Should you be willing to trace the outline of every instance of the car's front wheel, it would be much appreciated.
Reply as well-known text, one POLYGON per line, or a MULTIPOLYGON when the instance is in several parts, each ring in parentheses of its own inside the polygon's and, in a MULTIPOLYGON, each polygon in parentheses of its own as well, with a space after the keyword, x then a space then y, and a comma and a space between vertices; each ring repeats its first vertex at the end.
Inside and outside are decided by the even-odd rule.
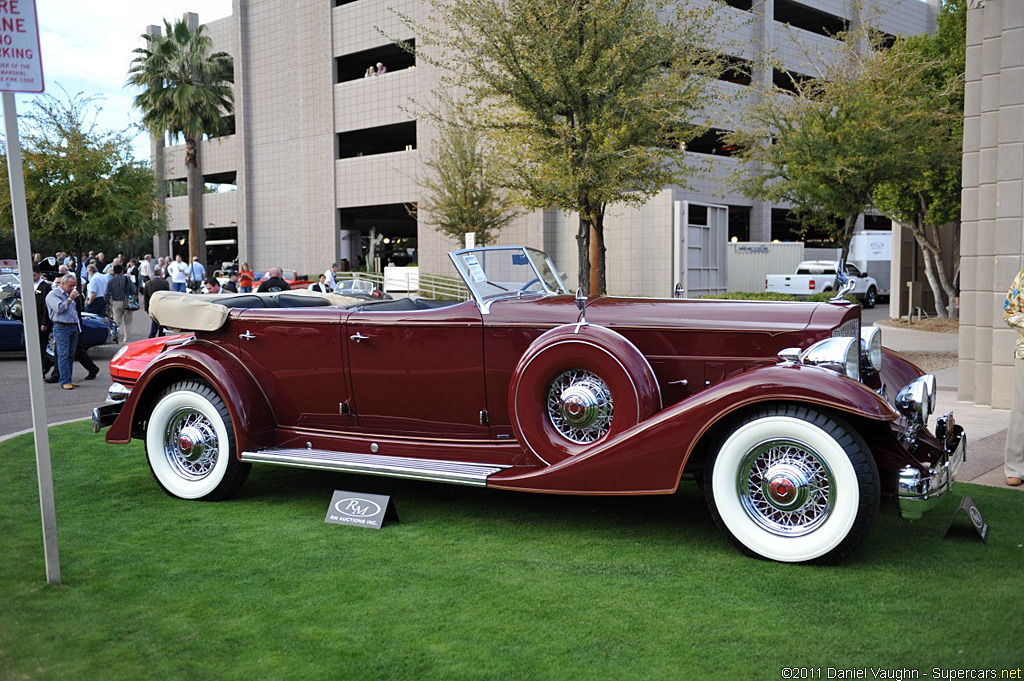
POLYGON ((203 500, 218 500, 231 496, 244 482, 252 465, 237 460, 234 433, 229 410, 214 389, 203 380, 180 381, 167 388, 158 398, 149 417, 146 433, 146 448, 149 465, 157 481, 168 494, 184 499, 203 500))
POLYGON ((878 508, 881 489, 876 465, 862 437, 838 418, 814 409, 791 405, 776 405, 749 414, 720 437, 705 472, 705 495, 716 523, 738 548, 747 554, 776 561, 828 563, 841 560, 860 544, 869 530, 878 508))

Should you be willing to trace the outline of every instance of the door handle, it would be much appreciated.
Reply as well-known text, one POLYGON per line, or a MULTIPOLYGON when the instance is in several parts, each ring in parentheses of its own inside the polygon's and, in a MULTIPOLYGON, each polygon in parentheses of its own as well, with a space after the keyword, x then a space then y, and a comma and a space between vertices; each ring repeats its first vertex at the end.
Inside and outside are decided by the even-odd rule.
POLYGON ((251 340, 257 337, 253 334, 247 329, 245 333, 239 335, 239 339, 251 340))
POLYGON ((362 341, 370 339, 370 336, 363 335, 358 332, 350 336, 350 339, 358 343, 362 342, 362 341))

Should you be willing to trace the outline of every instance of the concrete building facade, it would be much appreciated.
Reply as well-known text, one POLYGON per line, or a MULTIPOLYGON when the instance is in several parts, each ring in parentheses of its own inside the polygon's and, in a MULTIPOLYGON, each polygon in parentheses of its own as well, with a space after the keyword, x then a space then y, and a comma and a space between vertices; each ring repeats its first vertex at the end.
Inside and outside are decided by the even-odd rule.
POLYGON ((1000 408, 1010 408, 1013 388, 1013 346, 1016 333, 1004 324, 1002 309, 1007 290, 1024 263, 1024 82, 1024 3, 1014 0, 971 0, 968 11, 963 174, 961 258, 961 316, 959 346, 959 399, 1000 408))
MULTIPOLYGON (((309 273, 322 271, 335 260, 357 265, 370 238, 386 238, 397 263, 412 258, 428 273, 449 273, 446 253, 459 245, 412 218, 406 208, 418 200, 417 178, 434 136, 429 123, 416 117, 416 102, 429 101, 440 80, 437 71, 393 46, 390 39, 416 40, 398 14, 425 23, 427 6, 415 0, 233 0, 233 15, 206 24, 215 45, 235 58, 234 134, 201 142, 200 161, 204 178, 220 189, 204 195, 202 220, 209 244, 237 247, 238 257, 261 270, 276 264, 309 273), (367 67, 380 61, 388 72, 364 78, 367 67)), ((754 95, 750 84, 786 83, 789 74, 809 74, 813 59, 826 58, 837 49, 832 33, 863 21, 892 36, 932 31, 939 0, 729 0, 719 12, 721 47, 736 68, 724 74, 708 116, 713 132, 688 147, 693 162, 705 171, 685 187, 669 186, 639 209, 609 208, 606 234, 608 288, 614 294, 670 296, 686 267, 695 293, 706 269, 717 267, 713 249, 702 254, 688 248, 686 224, 712 222, 711 215, 728 216, 727 227, 699 232, 722 243, 732 235, 743 241, 793 240, 784 206, 749 200, 727 183, 737 164, 716 134, 734 127, 754 95), (761 57, 766 54, 775 58, 770 66, 761 57)), ((523 243, 548 251, 572 283, 576 280, 576 217, 553 211, 535 211, 522 216, 502 232, 499 243, 523 243)), ((169 234, 157 239, 160 254, 179 246, 186 230, 186 197, 179 195, 184 174, 184 147, 163 145, 154 141, 154 165, 168 186, 169 234)))

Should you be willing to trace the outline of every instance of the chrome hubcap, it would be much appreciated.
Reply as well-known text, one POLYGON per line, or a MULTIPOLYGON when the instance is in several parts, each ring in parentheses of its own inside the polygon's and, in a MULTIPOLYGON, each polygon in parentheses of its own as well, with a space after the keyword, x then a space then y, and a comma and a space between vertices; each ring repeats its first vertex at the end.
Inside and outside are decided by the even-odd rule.
POLYGON ((776 535, 793 537, 807 534, 818 528, 830 515, 834 506, 835 484, 833 474, 823 457, 816 451, 799 441, 788 439, 776 439, 759 444, 745 455, 738 472, 737 485, 741 502, 748 516, 761 527, 776 535))
POLYGON ((215 466, 219 449, 219 442, 213 424, 205 415, 194 409, 180 409, 170 418, 165 433, 165 456, 168 462, 176 473, 187 480, 198 480, 207 476, 215 466))
POLYGON ((604 436, 609 430, 613 417, 613 401, 609 388, 596 374, 582 369, 573 369, 564 372, 555 378, 549 389, 547 401, 549 419, 557 431, 563 436, 573 442, 583 444, 594 442, 604 436))

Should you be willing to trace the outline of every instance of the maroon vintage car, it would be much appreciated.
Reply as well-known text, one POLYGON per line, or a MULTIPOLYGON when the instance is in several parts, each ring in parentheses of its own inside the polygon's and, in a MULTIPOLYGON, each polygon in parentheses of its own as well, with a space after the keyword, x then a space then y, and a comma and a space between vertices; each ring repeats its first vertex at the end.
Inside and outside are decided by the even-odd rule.
POLYGON ((948 490, 965 455, 966 439, 950 415, 940 416, 929 431, 936 382, 898 354, 882 348, 879 328, 861 329, 859 308, 844 302, 817 304, 570 296, 548 256, 530 248, 464 249, 449 256, 472 294, 471 301, 398 300, 333 304, 329 296, 310 296, 300 305, 268 295, 234 307, 159 293, 150 309, 167 326, 195 331, 195 338, 164 348, 130 389, 114 386, 120 400, 93 411, 96 428, 113 423, 105 439, 113 444, 143 438, 154 477, 169 494, 186 499, 225 499, 242 485, 253 462, 483 486, 508 490, 587 495, 672 494, 684 478, 702 483, 712 515, 725 534, 745 553, 779 561, 828 563, 853 551, 869 530, 883 497, 895 498, 904 517, 918 517, 948 490))

